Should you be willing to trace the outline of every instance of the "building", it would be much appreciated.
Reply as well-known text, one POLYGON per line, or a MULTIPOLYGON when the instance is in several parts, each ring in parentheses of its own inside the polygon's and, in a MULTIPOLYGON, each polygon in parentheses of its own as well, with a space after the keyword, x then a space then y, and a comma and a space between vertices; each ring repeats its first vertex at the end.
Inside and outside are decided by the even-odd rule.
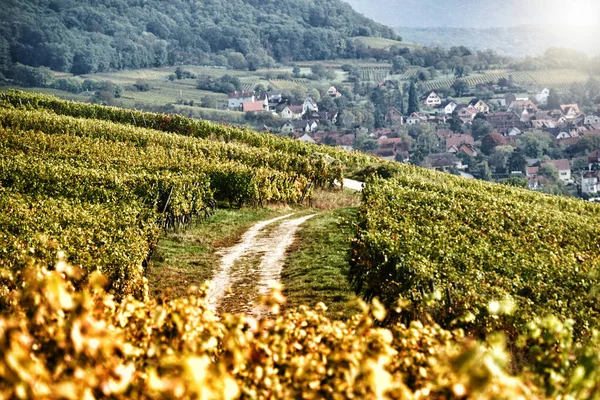
POLYGON ((316 143, 316 142, 308 133, 304 133, 303 135, 297 138, 297 140, 308 143, 316 143))
POLYGON ((547 88, 544 88, 543 90, 535 95, 535 99, 538 104, 545 104, 547 103, 550 92, 551 91, 547 88))
POLYGON ((452 153, 439 153, 437 154, 430 154, 424 161, 422 165, 429 166, 433 169, 441 171, 447 171, 454 168, 457 169, 465 169, 467 166, 463 164, 461 160, 452 153))
POLYGON ((277 111, 281 118, 286 119, 294 119, 301 118, 303 114, 303 107, 301 106, 293 106, 284 104, 279 107, 277 111))
POLYGON ((445 115, 451 115, 457 107, 459 105, 453 101, 447 101, 443 103, 439 107, 445 115))
POLYGON ((428 121, 427 117, 416 112, 415 112, 409 116, 406 120, 406 124, 411 125, 419 124, 419 123, 428 121))
POLYGON ((423 101, 423 105, 431 107, 435 107, 441 105, 442 102, 440 97, 439 96, 435 91, 431 91, 428 95, 425 96, 423 101))
POLYGON ((238 111, 242 110, 243 103, 248 102, 255 102, 256 98, 253 92, 236 92, 228 93, 228 109, 238 111))
POLYGON ((508 106, 507 111, 508 112, 522 113, 523 110, 528 110, 528 112, 535 114, 540 110, 531 100, 527 99, 517 99, 508 106))
POLYGON ((474 107, 468 106, 464 106, 460 107, 459 105, 457 115, 460 120, 464 123, 471 123, 474 119, 478 112, 474 107))
POLYGON ((473 137, 471 135, 455 134, 454 134, 448 137, 447 137, 445 142, 446 144, 446 148, 449 152, 451 150, 450 149, 454 147, 458 150, 459 146, 464 143, 467 144, 474 146, 475 142, 473 137))
POLYGON ((588 195, 597 194, 599 190, 599 181, 600 171, 586 171, 582 173, 581 180, 581 189, 582 193, 584 193, 588 195))
POLYGON ((385 121, 390 122, 393 124, 396 124, 403 125, 405 121, 404 122, 404 117, 401 112, 397 109, 393 107, 388 110, 388 111, 385 116, 385 121))
POLYGON ((582 114, 577 104, 568 104, 564 105, 560 105, 560 108, 563 114, 567 120, 571 120, 576 118, 580 116, 582 114))
POLYGON ((592 114, 588 114, 590 115, 586 115, 584 119, 584 125, 593 125, 600 124, 600 116, 592 114))
POLYGON ((519 116, 512 112, 496 112, 498 113, 487 114, 486 119, 494 128, 494 130, 506 135, 514 128, 517 128, 522 131, 525 127, 521 121, 519 116))
POLYGON ((318 106, 316 102, 310 98, 306 98, 302 104, 302 114, 304 114, 308 112, 317 112, 319 111, 318 106))
POLYGON ((565 159, 560 159, 558 160, 549 160, 541 164, 543 167, 551 164, 555 166, 558 172, 559 179, 565 183, 572 183, 571 169, 570 165, 569 160, 565 159))
POLYGON ((334 86, 330 86, 327 91, 327 95, 333 98, 338 98, 342 96, 342 95, 334 86))
POLYGON ((266 111, 268 108, 268 103, 266 97, 264 101, 260 101, 246 102, 242 103, 242 111, 245 112, 254 112, 252 113, 266 111))
POLYGON ((477 113, 489 114, 490 108, 488 104, 482 100, 477 98, 474 98, 468 105, 468 107, 472 107, 477 110, 477 113))
POLYGON ((286 121, 280 128, 280 134, 283 135, 288 136, 294 133, 295 129, 294 126, 291 121, 286 121))
MULTIPOLYGON (((562 182, 567 183, 572 183, 571 169, 569 161, 566 159, 560 159, 558 160, 549 160, 541 164, 541 168, 545 167, 549 165, 554 165, 558 172, 558 177, 562 182)), ((538 177, 540 167, 535 166, 531 166, 526 168, 526 176, 533 182, 537 182, 539 185, 539 180, 534 179, 538 177)))

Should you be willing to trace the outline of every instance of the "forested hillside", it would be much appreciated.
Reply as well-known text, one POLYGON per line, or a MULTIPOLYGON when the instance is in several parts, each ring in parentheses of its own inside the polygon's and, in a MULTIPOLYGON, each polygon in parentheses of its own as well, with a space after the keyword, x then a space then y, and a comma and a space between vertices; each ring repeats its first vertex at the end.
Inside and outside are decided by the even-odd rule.
POLYGON ((3 17, 0 23, 0 69, 5 69, 11 61, 33 66, 47 66, 54 70, 82 74, 116 69, 154 67, 179 63, 221 65, 234 67, 247 64, 251 67, 267 66, 275 60, 305 60, 356 57, 356 48, 350 36, 377 36, 392 38, 396 36, 392 30, 357 13, 347 4, 339 0, 287 0, 259 2, 255 0, 160 1, 156 0, 100 0, 96 1, 54 0, 8 0, 3 3, 3 17))

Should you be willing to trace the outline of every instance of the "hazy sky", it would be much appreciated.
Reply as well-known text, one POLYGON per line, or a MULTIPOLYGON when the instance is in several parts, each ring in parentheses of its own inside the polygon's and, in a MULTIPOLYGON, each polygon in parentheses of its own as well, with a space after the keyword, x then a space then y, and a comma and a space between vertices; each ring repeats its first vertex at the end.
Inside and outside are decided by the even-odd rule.
POLYGON ((389 26, 434 27, 499 27, 503 26, 552 24, 577 26, 581 25, 590 26, 600 26, 600 0, 345 0, 361 13, 389 26))

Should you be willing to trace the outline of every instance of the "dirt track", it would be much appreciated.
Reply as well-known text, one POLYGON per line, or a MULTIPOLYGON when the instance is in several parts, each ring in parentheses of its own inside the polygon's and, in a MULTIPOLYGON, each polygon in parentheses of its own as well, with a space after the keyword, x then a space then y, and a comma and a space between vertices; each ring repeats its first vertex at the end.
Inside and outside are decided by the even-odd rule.
POLYGON ((240 242, 232 247, 221 251, 222 259, 219 267, 212 281, 212 285, 208 295, 209 304, 217 311, 234 313, 245 312, 254 315, 258 315, 264 313, 259 304, 260 297, 268 293, 273 282, 278 282, 284 262, 286 251, 293 242, 296 233, 301 224, 315 216, 315 214, 289 219, 294 214, 288 214, 283 216, 260 222, 251 227, 243 236, 240 242))

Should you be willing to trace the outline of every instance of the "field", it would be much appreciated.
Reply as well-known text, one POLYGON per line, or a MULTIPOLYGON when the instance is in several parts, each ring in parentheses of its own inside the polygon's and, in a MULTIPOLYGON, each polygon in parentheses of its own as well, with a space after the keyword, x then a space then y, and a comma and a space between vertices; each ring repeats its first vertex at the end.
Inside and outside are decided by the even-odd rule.
MULTIPOLYGON (((573 83, 581 83, 586 81, 590 75, 578 70, 552 70, 530 71, 512 71, 494 70, 479 74, 473 74, 463 78, 470 86, 487 83, 495 83, 501 78, 508 79, 511 75, 515 83, 519 85, 542 87, 551 87, 559 89, 565 89, 573 83)), ((449 88, 456 80, 456 78, 451 78, 434 80, 426 82, 423 85, 426 90, 434 90, 442 88, 449 88)))
POLYGON ((366 81, 378 82, 386 79, 390 74, 390 68, 386 67, 361 67, 361 75, 360 79, 366 81))
POLYGON ((12 91, 0 94, 0 249, 0 398, 193 398, 226 399, 268 398, 461 399, 596 399, 600 383, 598 271, 600 260, 597 232, 600 207, 591 203, 463 178, 327 147, 182 117, 65 101, 51 96, 12 91), (314 216, 291 250, 282 277, 288 289, 277 287, 262 302, 264 314, 215 314, 204 286, 197 287, 218 258, 218 244, 238 242, 241 231, 256 221, 293 210, 314 216), (329 188, 349 170, 366 179, 360 206, 356 209, 357 195, 329 188), (322 208, 306 209, 306 202, 322 208), (369 302, 358 303, 356 293, 369 302))
POLYGON ((402 41, 402 42, 384 38, 372 37, 362 37, 358 36, 360 37, 355 37, 354 41, 362 43, 368 47, 382 49, 388 49, 393 46, 397 46, 401 48, 407 48, 412 49, 417 48, 422 46, 415 43, 406 42, 402 41))

